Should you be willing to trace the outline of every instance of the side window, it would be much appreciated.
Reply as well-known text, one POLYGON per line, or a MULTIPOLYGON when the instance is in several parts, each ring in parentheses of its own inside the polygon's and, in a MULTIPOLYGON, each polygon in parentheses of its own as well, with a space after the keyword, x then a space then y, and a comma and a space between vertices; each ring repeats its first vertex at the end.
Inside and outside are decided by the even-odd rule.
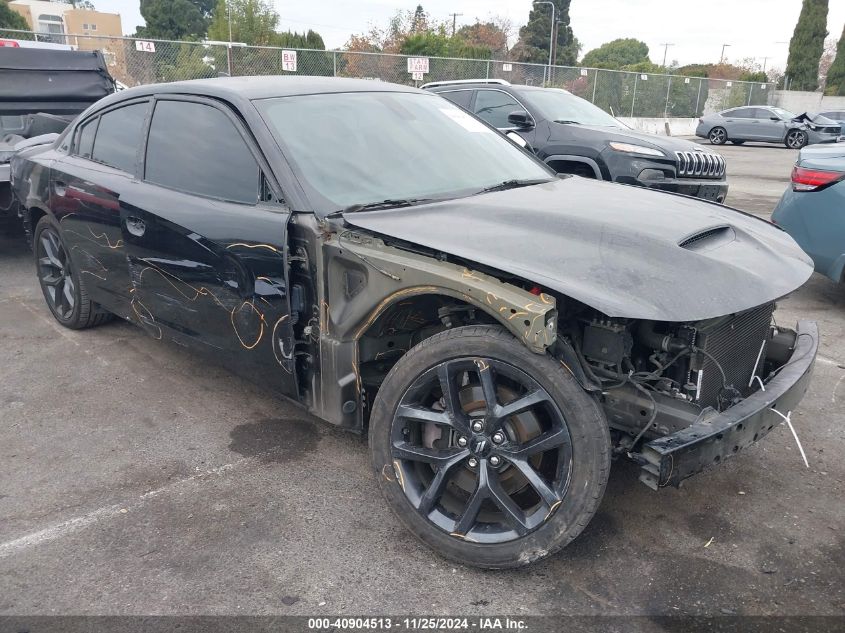
POLYGON ((259 194, 259 167, 243 138, 231 120, 219 108, 199 103, 166 100, 157 102, 150 127, 146 153, 145 181, 194 194, 243 203, 256 204, 259 194))
POLYGON ((753 108, 753 118, 765 120, 769 120, 776 114, 770 110, 763 108, 753 108))
POLYGON ((479 90, 477 93, 474 112, 482 119, 497 128, 502 128, 513 127, 508 121, 508 115, 516 110, 525 110, 516 100, 506 93, 498 90, 479 90))
POLYGON ((142 141, 144 121, 148 103, 144 102, 130 105, 107 112, 99 117, 99 124, 96 130, 91 158, 96 161, 130 173, 134 173, 137 150, 142 141))
POLYGON ((77 137, 73 153, 81 157, 89 159, 92 157, 92 153, 97 125, 99 118, 95 117, 81 126, 77 132, 77 137))
POLYGON ((738 108, 725 112, 723 116, 727 118, 741 118, 745 119, 748 118, 752 118, 751 113, 748 108, 738 108))
POLYGON ((472 94, 472 90, 458 90, 454 91, 440 92, 439 94, 458 106, 468 110, 470 105, 472 94))

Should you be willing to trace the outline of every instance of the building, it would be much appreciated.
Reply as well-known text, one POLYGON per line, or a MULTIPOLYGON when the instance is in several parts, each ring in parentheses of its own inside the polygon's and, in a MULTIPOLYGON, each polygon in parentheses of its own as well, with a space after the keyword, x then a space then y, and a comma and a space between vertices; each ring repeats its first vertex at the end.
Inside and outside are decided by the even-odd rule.
POLYGON ((123 36, 120 15, 92 10, 74 8, 71 4, 38 0, 11 0, 9 6, 24 17, 32 30, 45 35, 44 40, 73 45, 82 50, 91 50, 98 47, 91 42, 85 42, 86 38, 77 38, 70 35, 109 36, 123 36))
POLYGON ((120 39, 108 39, 123 36, 121 18, 119 14, 76 8, 71 4, 41 0, 12 0, 8 6, 25 18, 31 30, 39 34, 37 40, 42 41, 70 45, 79 50, 101 50, 113 75, 118 77, 125 74, 126 42, 120 39))

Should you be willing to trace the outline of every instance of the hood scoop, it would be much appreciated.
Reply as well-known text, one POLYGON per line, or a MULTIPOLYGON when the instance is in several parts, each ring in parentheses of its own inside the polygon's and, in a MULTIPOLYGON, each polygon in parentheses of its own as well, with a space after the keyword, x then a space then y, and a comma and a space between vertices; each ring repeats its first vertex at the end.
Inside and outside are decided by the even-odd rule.
POLYGON ((678 245, 682 248, 689 250, 700 251, 710 250, 718 247, 733 241, 736 236, 734 230, 729 226, 723 225, 700 231, 681 240, 678 245))

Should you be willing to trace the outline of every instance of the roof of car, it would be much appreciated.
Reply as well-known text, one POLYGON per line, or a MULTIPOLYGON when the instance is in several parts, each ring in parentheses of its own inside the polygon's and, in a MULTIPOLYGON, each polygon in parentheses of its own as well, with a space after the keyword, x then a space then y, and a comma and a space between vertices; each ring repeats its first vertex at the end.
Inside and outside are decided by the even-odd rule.
POLYGON ((510 90, 518 92, 554 90, 570 94, 567 90, 561 88, 536 86, 520 84, 508 84, 493 83, 482 79, 477 81, 467 81, 459 83, 442 83, 432 82, 432 85, 424 90, 434 92, 444 92, 482 88, 505 91, 510 90))
POLYGON ((372 80, 311 76, 242 76, 192 80, 141 86, 121 92, 123 98, 134 94, 183 93, 223 97, 233 95, 250 100, 255 99, 311 94, 351 92, 424 92, 412 87, 389 83, 378 80, 372 80))

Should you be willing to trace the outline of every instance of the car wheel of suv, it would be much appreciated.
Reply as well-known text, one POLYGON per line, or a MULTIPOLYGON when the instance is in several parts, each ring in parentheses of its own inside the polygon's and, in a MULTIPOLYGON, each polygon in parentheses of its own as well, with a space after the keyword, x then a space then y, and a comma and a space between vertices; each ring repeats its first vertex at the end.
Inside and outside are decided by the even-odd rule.
POLYGON ((49 216, 45 216, 37 223, 34 240, 34 249, 38 276, 42 291, 48 306, 56 320, 63 326, 73 329, 82 329, 98 325, 110 319, 111 315, 89 300, 86 287, 74 265, 60 234, 57 222, 49 216))
POLYGON ((785 144, 788 148, 795 149, 800 149, 808 144, 808 136, 806 132, 802 130, 794 129, 788 132, 785 140, 785 144))
POLYGON ((721 127, 714 127, 710 132, 708 137, 712 145, 723 145, 728 139, 727 132, 725 128, 721 127))
POLYGON ((548 355, 534 354, 499 326, 467 326, 443 332, 420 343, 401 358, 384 381, 375 400, 369 432, 373 463, 382 492, 402 523, 422 541, 447 558, 465 564, 488 568, 518 567, 552 554, 572 541, 593 517, 604 492, 610 464, 610 443, 606 419, 597 403, 579 386, 570 373, 548 355))

